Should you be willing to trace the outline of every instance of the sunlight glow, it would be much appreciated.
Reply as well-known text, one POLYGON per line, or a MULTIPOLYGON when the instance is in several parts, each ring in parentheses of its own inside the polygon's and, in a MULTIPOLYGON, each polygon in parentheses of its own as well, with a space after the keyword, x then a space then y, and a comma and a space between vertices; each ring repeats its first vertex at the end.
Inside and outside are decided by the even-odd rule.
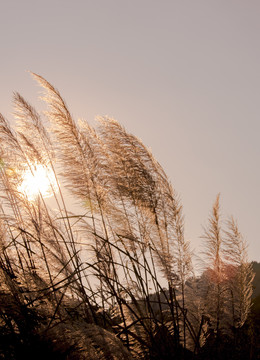
POLYGON ((47 168, 40 164, 32 165, 31 169, 27 168, 22 174, 22 182, 18 187, 18 191, 26 195, 29 201, 33 201, 40 194, 45 198, 51 197, 52 195, 58 191, 58 187, 53 171, 47 168))

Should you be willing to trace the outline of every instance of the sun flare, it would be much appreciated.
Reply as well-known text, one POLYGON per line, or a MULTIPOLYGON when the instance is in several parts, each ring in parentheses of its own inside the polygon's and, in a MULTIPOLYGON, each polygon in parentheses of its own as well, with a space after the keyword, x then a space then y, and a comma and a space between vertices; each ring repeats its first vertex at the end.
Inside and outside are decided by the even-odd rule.
POLYGON ((39 164, 32 166, 23 171, 22 176, 22 182, 18 187, 18 191, 26 195, 29 201, 35 200, 40 193, 44 198, 46 198, 53 196, 54 192, 57 192, 58 188, 56 180, 54 174, 52 170, 45 167, 42 165, 39 164))

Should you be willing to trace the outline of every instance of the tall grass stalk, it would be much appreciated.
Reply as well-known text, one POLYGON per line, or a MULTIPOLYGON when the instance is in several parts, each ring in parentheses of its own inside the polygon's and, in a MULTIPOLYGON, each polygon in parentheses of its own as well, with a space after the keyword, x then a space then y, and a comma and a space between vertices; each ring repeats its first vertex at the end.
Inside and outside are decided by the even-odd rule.
POLYGON ((98 349, 95 359, 102 353, 113 358, 159 359, 170 352, 180 358, 198 355, 208 336, 207 326, 210 320, 216 322, 217 339, 222 328, 222 316, 226 310, 233 314, 233 326, 243 326, 249 310, 253 276, 246 258, 246 248, 233 221, 229 222, 225 241, 220 233, 218 197, 214 206, 209 225, 204 234, 208 258, 207 276, 194 277, 190 247, 184 236, 184 223, 180 201, 162 168, 142 142, 128 132, 114 119, 99 118, 96 130, 85 121, 76 122, 59 92, 41 76, 32 74, 44 90, 44 100, 47 105, 47 117, 43 117, 18 93, 14 94, 15 115, 17 119, 16 131, 12 128, 4 117, 0 115, 1 196, 0 219, 0 275, 1 279, 0 292, 2 298, 7 297, 12 305, 8 306, 4 301, 0 302, 0 327, 4 335, 13 339, 16 345, 5 350, 10 359, 17 358, 17 348, 48 338, 54 353, 58 351, 65 356, 75 356, 80 352, 85 352, 86 357, 93 353, 93 346, 98 349), (52 195, 52 206, 41 191, 32 201, 21 189, 25 168, 35 175, 39 166, 50 170, 54 176, 49 191, 52 195), (224 271, 229 263, 241 284, 242 294, 232 281, 224 282, 224 271), (208 298, 204 305, 203 290, 215 295, 217 308, 213 309, 208 298), (72 195, 78 210, 78 214, 71 211, 65 194, 68 190, 72 195), (115 344, 115 354, 107 354, 104 347, 106 342, 115 344), (76 345, 79 334, 83 334, 87 347, 81 341, 76 345), (91 337, 88 324, 94 324, 95 334, 91 337), (224 243, 227 255, 222 259, 222 247, 224 243), (64 343, 64 347, 56 346, 57 340, 64 343), (232 294, 232 303, 226 294, 232 294), (68 328, 67 336, 61 332, 68 328), (233 247, 238 250, 231 256, 233 247), (205 279, 201 290, 199 285, 205 279))

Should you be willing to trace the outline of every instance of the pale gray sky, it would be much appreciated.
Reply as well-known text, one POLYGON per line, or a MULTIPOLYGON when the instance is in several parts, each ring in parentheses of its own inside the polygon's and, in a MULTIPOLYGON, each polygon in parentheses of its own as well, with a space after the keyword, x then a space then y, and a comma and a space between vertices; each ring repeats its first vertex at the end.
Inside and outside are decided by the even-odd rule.
POLYGON ((186 220, 186 233, 194 248, 199 249, 201 233, 217 193, 221 192, 222 215, 233 214, 250 245, 249 250, 250 259, 260 260, 260 238, 259 234, 260 196, 259 142, 260 126, 259 118, 260 68, 260 0, 254 0, 101 0, 50 0, 43 1, 33 0, 1 0, 0 5, 0 42, 1 46, 0 91, 0 111, 8 118, 12 110, 11 96, 14 90, 21 92, 24 97, 37 105, 37 94, 39 90, 26 71, 30 70, 43 76, 57 87, 65 98, 74 116, 92 121, 96 115, 110 115, 117 119, 131 132, 138 136, 151 149, 166 171, 174 187, 181 196, 186 220))

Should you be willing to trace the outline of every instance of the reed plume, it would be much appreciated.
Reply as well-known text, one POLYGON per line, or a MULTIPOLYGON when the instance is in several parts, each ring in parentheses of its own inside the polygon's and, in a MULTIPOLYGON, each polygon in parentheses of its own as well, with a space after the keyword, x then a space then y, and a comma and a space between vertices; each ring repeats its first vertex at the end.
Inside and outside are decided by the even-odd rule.
POLYGON ((47 105, 46 119, 18 93, 13 94, 17 127, 14 131, 6 119, 0 114, 0 197, 0 278, 0 328, 11 345, 6 347, 0 341, 0 349, 8 359, 19 358, 18 353, 28 356, 30 347, 43 346, 48 354, 61 358, 120 359, 157 359, 170 353, 181 359, 199 355, 206 342, 210 327, 215 328, 218 339, 223 328, 231 325, 225 319, 233 319, 233 326, 243 326, 249 312, 253 277, 251 268, 246 258, 246 247, 233 220, 228 221, 228 230, 223 233, 219 212, 219 197, 217 197, 208 225, 204 232, 207 261, 206 272, 200 277, 194 276, 190 246, 185 237, 183 210, 180 200, 161 166, 140 140, 128 132, 115 119, 99 118, 97 127, 90 126, 86 121, 75 121, 59 91, 38 74, 32 74, 45 91, 43 99, 47 105), (38 166, 50 171, 54 178, 49 179, 53 205, 49 204, 44 193, 40 189, 33 200, 21 188, 25 170, 35 177, 38 166), (74 212, 70 206, 70 198, 75 201, 74 212), (233 277, 227 278, 228 269, 232 269, 233 277))

